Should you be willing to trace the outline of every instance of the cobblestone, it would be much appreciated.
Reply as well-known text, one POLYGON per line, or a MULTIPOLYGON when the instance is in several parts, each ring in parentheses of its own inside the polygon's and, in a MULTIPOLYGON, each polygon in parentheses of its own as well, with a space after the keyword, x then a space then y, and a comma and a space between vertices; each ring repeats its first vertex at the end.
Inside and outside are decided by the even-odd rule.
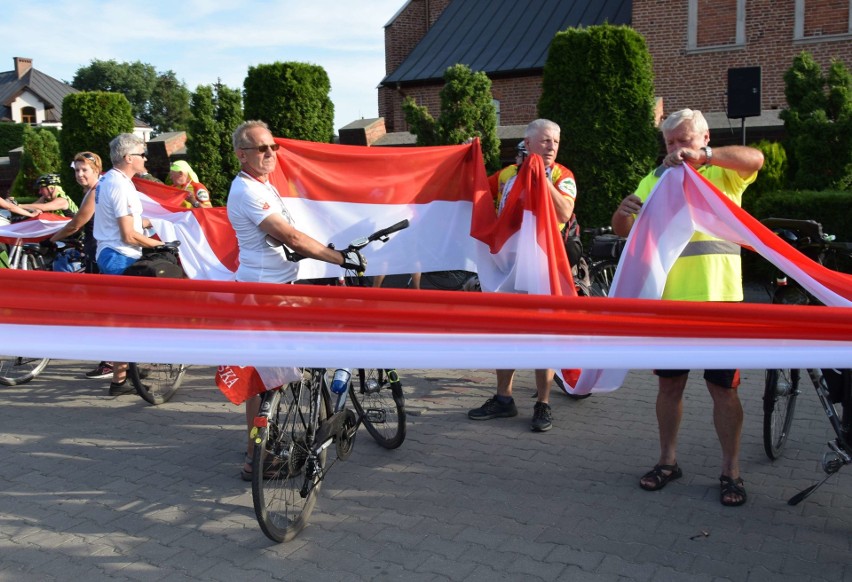
POLYGON ((799 506, 789 507, 785 500, 822 477, 819 462, 831 432, 814 396, 806 391, 799 400, 793 431, 783 457, 771 463, 762 452, 762 370, 744 371, 740 390, 746 415, 741 465, 750 500, 741 508, 723 508, 718 501, 719 452, 712 423, 710 400, 698 373, 689 383, 679 447, 684 478, 652 494, 638 488, 638 478, 654 464, 658 453, 654 403, 657 382, 648 371, 632 371, 620 391, 576 401, 553 392, 554 430, 539 435, 529 430, 533 404, 533 372, 519 371, 516 386, 517 418, 470 422, 465 413, 493 394, 494 374, 489 370, 401 370, 409 412, 407 441, 393 452, 377 447, 363 429, 350 460, 336 463, 327 477, 309 527, 292 542, 278 545, 264 537, 255 520, 249 485, 238 478, 244 440, 243 410, 228 403, 213 385, 213 368, 193 368, 172 402, 153 408, 134 395, 107 398, 108 381, 84 378, 89 362, 52 361, 41 376, 25 385, 0 390, 0 580, 239 580, 260 577, 288 580, 500 580, 701 581, 848 580, 852 572, 852 470, 843 470, 799 506))

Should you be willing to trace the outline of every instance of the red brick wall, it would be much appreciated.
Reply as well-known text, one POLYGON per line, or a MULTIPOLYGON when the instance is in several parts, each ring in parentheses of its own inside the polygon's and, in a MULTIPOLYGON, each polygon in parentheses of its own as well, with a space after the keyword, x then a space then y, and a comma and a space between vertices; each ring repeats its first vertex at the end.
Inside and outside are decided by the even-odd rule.
POLYGON ((848 33, 849 4, 848 0, 823 0, 815 2, 806 2, 804 29, 805 36, 842 34, 848 33))
POLYGON ((385 29, 386 74, 393 72, 418 43, 452 0, 412 0, 405 8, 385 29))
POLYGON ((537 117, 537 106, 542 90, 542 78, 538 76, 528 76, 524 77, 499 79, 492 81, 492 94, 500 103, 500 116, 499 125, 519 125, 528 123, 537 117))
POLYGON ((698 0, 697 4, 700 17, 700 25, 697 32, 697 43, 698 47, 722 44, 733 44, 736 39, 736 6, 737 0, 698 0))
MULTIPOLYGON (((806 49, 825 69, 833 57, 852 65, 852 38, 825 42, 794 41, 794 0, 747 0, 745 15, 745 47, 687 53, 687 0, 633 0, 632 27, 645 37, 653 57, 656 95, 664 99, 665 114, 687 107, 723 113, 726 109, 727 68, 761 66, 762 82, 761 100, 763 109, 777 109, 785 107, 783 75, 799 52, 806 49)), ((833 20, 848 24, 848 2, 833 0, 806 0, 805 35, 814 33, 817 15, 831 11, 833 20)), ((715 15, 708 16, 706 12, 698 15, 699 47, 727 43, 730 36, 727 26, 720 28, 718 41, 708 37, 702 29, 713 29, 715 15)), ((733 10, 735 2, 722 1, 733 10)))
MULTIPOLYGON (((406 58, 449 4, 451 0, 412 0, 405 8, 385 29, 386 74, 393 72, 406 58)), ((382 87, 379 91, 379 116, 384 117, 388 132, 404 131, 407 127, 402 116, 401 105, 404 95, 395 90, 382 87)), ((437 100, 438 87, 435 91, 420 89, 404 94, 409 94, 420 102, 421 97, 427 100, 431 111, 439 111, 437 107, 433 110, 430 99, 435 98, 434 104, 440 104, 437 100), (434 93, 431 97, 425 97, 434 93)))

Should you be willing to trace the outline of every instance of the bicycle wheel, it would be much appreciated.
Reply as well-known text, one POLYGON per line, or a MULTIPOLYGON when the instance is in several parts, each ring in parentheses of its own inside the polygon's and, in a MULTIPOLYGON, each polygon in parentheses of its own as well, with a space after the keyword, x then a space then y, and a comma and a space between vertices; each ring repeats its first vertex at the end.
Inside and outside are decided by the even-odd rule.
POLYGON ((799 391, 800 369, 772 369, 766 371, 765 379, 763 433, 763 440, 765 452, 768 458, 772 460, 779 458, 787 440, 794 415, 795 405, 799 391))
POLYGON ((20 385, 29 382, 43 371, 49 362, 49 358, 34 358, 18 356, 10 356, 0 355, 0 384, 8 386, 20 385))
POLYGON ((590 275, 591 284, 589 290, 590 296, 599 297, 607 297, 616 271, 617 263, 609 261, 603 261, 592 265, 590 275))
POLYGON ((448 271, 426 272, 421 275, 433 288, 441 290, 462 290, 466 282, 474 276, 474 273, 462 270, 450 270, 448 271))
POLYGON ((131 363, 128 367, 128 377, 139 395, 152 405, 158 405, 167 402, 175 393, 182 383, 187 367, 182 364, 131 363))
POLYGON ((406 435, 406 417, 403 390, 396 370, 358 369, 357 386, 355 378, 350 384, 350 396, 354 406, 368 432, 380 446, 389 449, 398 448, 403 442, 406 435))
POLYGON ((312 395, 316 395, 309 382, 294 382, 287 387, 264 394, 261 410, 268 405, 269 412, 268 428, 259 430, 253 456, 252 494, 255 513, 261 528, 266 536, 279 543, 291 540, 307 525, 322 484, 322 473, 327 455, 327 448, 315 456, 309 452, 314 443, 313 439, 321 424, 328 417, 329 405, 325 389, 319 401, 318 422, 315 427, 311 421, 310 408, 312 395))

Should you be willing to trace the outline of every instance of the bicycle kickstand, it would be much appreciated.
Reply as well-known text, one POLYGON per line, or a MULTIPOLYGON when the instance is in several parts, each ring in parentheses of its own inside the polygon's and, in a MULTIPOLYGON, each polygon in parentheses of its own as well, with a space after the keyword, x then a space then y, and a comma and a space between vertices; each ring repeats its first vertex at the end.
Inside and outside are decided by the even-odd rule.
POLYGON ((818 488, 822 485, 845 465, 852 463, 852 457, 843 450, 832 440, 827 443, 831 451, 824 453, 822 464, 826 476, 817 483, 809 487, 792 497, 788 501, 788 505, 794 506, 808 497, 818 488))

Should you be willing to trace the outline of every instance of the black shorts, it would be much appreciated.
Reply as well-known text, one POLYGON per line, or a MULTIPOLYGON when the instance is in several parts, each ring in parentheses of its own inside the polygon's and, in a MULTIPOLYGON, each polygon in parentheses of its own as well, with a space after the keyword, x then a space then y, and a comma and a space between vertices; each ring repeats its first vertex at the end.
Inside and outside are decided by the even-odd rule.
MULTIPOLYGON (((707 381, 725 388, 733 389, 738 387, 740 383, 740 377, 738 369, 705 369, 703 378, 707 381)), ((672 378, 688 374, 690 370, 654 370, 654 374, 660 377, 672 378)))

